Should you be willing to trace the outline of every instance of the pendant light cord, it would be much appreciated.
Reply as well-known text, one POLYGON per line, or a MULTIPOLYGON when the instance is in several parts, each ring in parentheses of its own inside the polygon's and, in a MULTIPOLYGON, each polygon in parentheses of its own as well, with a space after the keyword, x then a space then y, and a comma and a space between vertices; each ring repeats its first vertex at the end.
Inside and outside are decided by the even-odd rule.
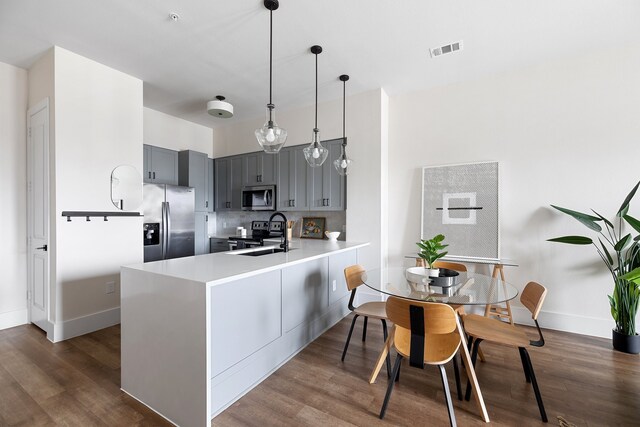
POLYGON ((346 146, 346 133, 345 129, 346 105, 346 81, 343 81, 343 142, 342 146, 346 146))
POLYGON ((314 130, 317 134, 317 123, 318 101, 318 54, 315 54, 315 126, 314 130))
POLYGON ((272 16, 274 11, 270 9, 270 68, 269 72, 270 76, 270 81, 269 92, 270 90, 269 104, 272 104, 272 35, 273 21, 272 16))

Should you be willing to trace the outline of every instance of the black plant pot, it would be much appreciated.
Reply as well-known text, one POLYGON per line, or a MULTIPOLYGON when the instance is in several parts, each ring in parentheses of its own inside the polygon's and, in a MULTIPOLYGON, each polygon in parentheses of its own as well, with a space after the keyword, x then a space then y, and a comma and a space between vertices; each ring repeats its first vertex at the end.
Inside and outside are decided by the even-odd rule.
POLYGON ((615 330, 612 330, 612 338, 613 348, 619 351, 631 354, 640 354, 640 335, 637 334, 632 336, 626 335, 620 333, 615 330))

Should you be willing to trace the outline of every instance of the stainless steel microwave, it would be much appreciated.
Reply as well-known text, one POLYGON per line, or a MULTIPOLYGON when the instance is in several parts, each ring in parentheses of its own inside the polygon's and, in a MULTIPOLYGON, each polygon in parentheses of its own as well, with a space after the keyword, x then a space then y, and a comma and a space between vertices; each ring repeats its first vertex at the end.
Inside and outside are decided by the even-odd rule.
POLYGON ((242 192, 242 204, 241 206, 242 210, 256 211, 271 210, 276 210, 276 204, 275 185, 267 185, 265 186, 257 186, 243 187, 242 192))

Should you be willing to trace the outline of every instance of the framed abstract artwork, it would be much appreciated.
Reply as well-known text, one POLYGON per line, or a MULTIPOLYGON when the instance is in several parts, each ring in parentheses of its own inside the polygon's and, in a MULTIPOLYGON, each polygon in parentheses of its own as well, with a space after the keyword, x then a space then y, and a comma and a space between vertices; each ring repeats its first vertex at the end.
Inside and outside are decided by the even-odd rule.
POLYGON ((422 167, 422 208, 421 239, 429 239, 438 234, 444 234, 449 256, 495 260, 500 259, 499 204, 499 166, 497 161, 477 163, 422 167))

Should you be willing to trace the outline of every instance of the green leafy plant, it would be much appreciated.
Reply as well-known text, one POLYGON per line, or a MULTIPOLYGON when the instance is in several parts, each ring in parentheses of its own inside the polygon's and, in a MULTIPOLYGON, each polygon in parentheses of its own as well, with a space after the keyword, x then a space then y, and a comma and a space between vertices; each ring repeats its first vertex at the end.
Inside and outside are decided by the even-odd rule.
POLYGON ((593 231, 600 235, 596 242, 591 238, 583 236, 567 236, 549 239, 549 241, 578 245, 593 245, 610 272, 614 283, 613 294, 608 296, 611 308, 611 313, 616 325, 616 329, 618 333, 631 336, 636 334, 636 327, 635 320, 640 298, 640 234, 633 237, 631 233, 622 236, 623 220, 637 232, 640 233, 640 220, 628 215, 629 205, 640 185, 640 181, 629 193, 619 209, 613 222, 594 211, 595 216, 552 205, 552 207, 572 217, 593 231), (613 223, 617 222, 617 226, 613 223))
POLYGON ((427 264, 428 268, 433 269, 433 264, 439 259, 445 256, 449 252, 441 251, 449 245, 442 244, 446 236, 439 234, 428 240, 422 240, 416 243, 419 248, 421 249, 418 253, 420 258, 424 259, 426 264, 427 264))

